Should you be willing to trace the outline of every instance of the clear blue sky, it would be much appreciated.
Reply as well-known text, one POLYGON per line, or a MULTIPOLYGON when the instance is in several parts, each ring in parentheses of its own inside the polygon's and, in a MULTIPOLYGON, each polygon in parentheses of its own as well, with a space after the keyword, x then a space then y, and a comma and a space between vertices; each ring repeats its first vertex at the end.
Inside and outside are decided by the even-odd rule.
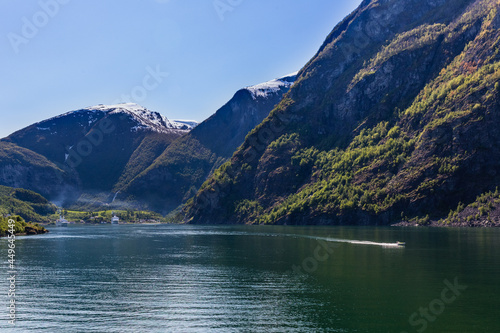
POLYGON ((128 95, 128 100, 160 112, 171 119, 183 119, 204 120, 229 100, 236 91, 243 87, 264 82, 300 69, 315 53, 334 26, 360 4, 361 0, 119 0, 0 0, 0 137, 38 121, 69 111, 97 104, 110 104, 128 95), (148 73, 160 71, 156 78, 148 73))

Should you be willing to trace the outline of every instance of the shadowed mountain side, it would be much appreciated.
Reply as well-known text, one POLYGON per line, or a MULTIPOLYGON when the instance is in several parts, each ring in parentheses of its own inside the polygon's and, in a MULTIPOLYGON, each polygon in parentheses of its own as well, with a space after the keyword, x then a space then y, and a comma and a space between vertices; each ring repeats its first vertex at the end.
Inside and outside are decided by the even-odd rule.
MULTIPOLYGON (((191 129, 189 124, 171 121, 157 112, 153 112, 133 103, 113 105, 100 105, 74 111, 34 124, 14 133, 1 142, 22 147, 24 152, 30 150, 32 155, 43 156, 44 163, 60 172, 65 171, 64 176, 55 181, 51 176, 40 174, 40 180, 31 172, 32 180, 23 181, 21 176, 12 176, 12 181, 4 179, 1 184, 26 188, 36 190, 52 200, 59 197, 70 203, 83 194, 103 198, 98 205, 107 203, 109 198, 113 198, 112 191, 117 183, 126 181, 133 178, 156 159, 172 141, 180 137, 191 129), (71 195, 66 191, 61 191, 61 183, 75 187, 71 195)), ((18 164, 14 168, 21 168, 18 164)))
POLYGON ((78 196, 79 190, 78 179, 69 171, 65 171, 49 160, 45 157, 28 149, 20 147, 12 143, 0 140, 0 184, 16 188, 23 188, 37 192, 56 202, 61 203, 66 200, 73 200, 78 196))
POLYGON ((294 81, 296 75, 292 75, 240 90, 233 97, 229 102, 222 107, 213 115, 187 134, 170 145, 157 160, 129 184, 120 189, 120 197, 127 200, 133 200, 143 202, 151 208, 165 213, 174 209, 196 193, 198 189, 214 169, 218 167, 227 160, 244 140, 246 135, 267 116, 274 106, 279 103, 294 81))

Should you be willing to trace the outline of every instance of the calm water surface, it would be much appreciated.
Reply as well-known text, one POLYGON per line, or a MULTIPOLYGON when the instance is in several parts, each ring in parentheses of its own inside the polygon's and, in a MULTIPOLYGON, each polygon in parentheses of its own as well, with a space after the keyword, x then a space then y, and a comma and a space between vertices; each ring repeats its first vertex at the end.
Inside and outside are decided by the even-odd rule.
POLYGON ((119 225, 52 228, 50 234, 16 238, 16 280, 17 325, 12 329, 7 321, 8 310, 7 239, 0 239, 1 270, 0 293, 1 311, 0 332, 305 332, 458 332, 462 333, 500 332, 500 229, 435 229, 399 228, 234 226, 119 225), (448 283, 460 285, 456 292, 444 290, 448 283), (406 247, 397 247, 394 243, 399 240, 407 241, 406 247))

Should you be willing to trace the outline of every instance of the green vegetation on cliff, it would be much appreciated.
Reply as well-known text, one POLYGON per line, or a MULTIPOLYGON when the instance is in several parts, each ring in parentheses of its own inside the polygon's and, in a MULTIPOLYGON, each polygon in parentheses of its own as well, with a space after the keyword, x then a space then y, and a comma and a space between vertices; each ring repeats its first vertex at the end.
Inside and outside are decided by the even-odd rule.
MULTIPOLYGON (((62 210, 62 213, 67 220, 71 222, 96 223, 110 223, 113 216, 113 214, 120 218, 120 223, 129 223, 152 222, 167 222, 167 220, 161 215, 157 213, 149 211, 142 211, 128 209, 128 210, 85 211, 62 210)), ((59 218, 60 215, 54 214, 49 217, 52 222, 59 218)))
POLYGON ((38 234, 42 234, 48 232, 45 228, 41 226, 37 223, 34 224, 30 223, 26 223, 24 219, 20 216, 16 216, 4 217, 0 216, 0 237, 5 237, 10 233, 9 220, 15 221, 14 228, 14 233, 17 235, 21 234, 33 235, 38 234))
POLYGON ((230 161, 215 172, 185 209, 186 221, 197 223, 377 224, 388 224, 406 218, 429 216, 419 221, 443 218, 461 202, 470 204, 479 195, 500 186, 500 112, 500 16, 497 2, 492 0, 446 1, 437 2, 387 1, 383 5, 377 1, 364 1, 360 7, 334 30, 316 56, 299 73, 298 81, 284 100, 272 111, 270 116, 252 132, 230 161))
POLYGON ((29 222, 48 222, 49 220, 47 216, 56 212, 57 208, 41 195, 29 190, 0 186, 0 216, 12 215, 16 215, 29 222))

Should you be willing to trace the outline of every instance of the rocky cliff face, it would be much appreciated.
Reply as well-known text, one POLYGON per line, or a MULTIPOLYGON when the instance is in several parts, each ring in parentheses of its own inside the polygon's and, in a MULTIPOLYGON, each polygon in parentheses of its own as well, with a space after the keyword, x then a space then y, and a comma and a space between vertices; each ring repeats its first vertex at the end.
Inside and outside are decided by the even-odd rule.
POLYGON ((467 202, 498 184, 498 135, 494 129, 499 123, 499 105, 498 2, 490 0, 436 1, 367 0, 334 29, 316 55, 299 73, 297 81, 288 94, 265 121, 250 133, 241 147, 228 162, 215 172, 185 209, 186 220, 195 223, 289 223, 293 224, 328 223, 384 224, 406 217, 429 215, 437 217, 445 214, 461 200, 467 202))
POLYGON ((167 147, 159 157, 144 171, 129 182, 115 189, 120 191, 120 197, 139 202, 147 207, 166 213, 176 208, 186 200, 193 196, 212 171, 231 157, 236 148, 242 144, 247 134, 264 119, 268 116, 273 107, 280 102, 284 94, 289 90, 295 79, 295 73, 281 78, 239 90, 228 103, 223 106, 213 115, 190 132, 167 147))

